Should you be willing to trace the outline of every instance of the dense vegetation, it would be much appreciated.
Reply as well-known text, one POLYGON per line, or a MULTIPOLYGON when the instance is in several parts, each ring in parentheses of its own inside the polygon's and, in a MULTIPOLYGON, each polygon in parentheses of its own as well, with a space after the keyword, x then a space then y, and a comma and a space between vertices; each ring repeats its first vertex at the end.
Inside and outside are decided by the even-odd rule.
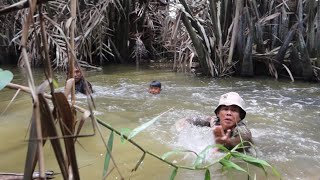
MULTIPOLYGON (((26 77, 29 88, 11 84, 6 86, 16 89, 21 89, 31 93, 33 102, 33 113, 31 118, 29 139, 35 140, 29 142, 24 175, 26 179, 30 179, 35 168, 38 164, 41 178, 45 178, 43 146, 47 140, 51 142, 63 179, 80 179, 80 177, 74 145, 85 120, 91 119, 93 127, 99 127, 98 122, 93 113, 94 102, 88 93, 88 111, 76 106, 73 91, 71 107, 63 93, 54 91, 53 70, 69 70, 69 77, 72 77, 73 67, 76 63, 86 67, 92 68, 109 63, 134 63, 138 66, 142 63, 151 61, 173 62, 173 69, 177 71, 200 73, 214 77, 220 77, 233 75, 252 76, 265 72, 276 77, 287 74, 292 78, 302 78, 306 80, 319 80, 319 70, 320 44, 318 40, 320 36, 319 26, 320 22, 320 2, 314 0, 304 1, 300 0, 292 1, 271 1, 239 0, 203 1, 181 0, 177 3, 160 0, 79 0, 66 1, 62 0, 51 1, 49 0, 29 1, 6 0, 0 2, 0 20, 2 24, 0 42, 2 47, 0 52, 3 59, 8 59, 9 55, 16 54, 19 58, 18 65, 26 69, 26 77), (46 79, 37 89, 32 76, 31 66, 43 66, 46 79), (84 112, 81 119, 77 121, 76 110, 84 112), (50 87, 51 96, 45 93, 46 87, 50 87), (53 106, 54 112, 49 105, 53 106)), ((226 152, 226 156, 218 161, 223 167, 236 169, 247 172, 229 160, 233 157, 255 165, 263 169, 271 166, 264 161, 246 155, 238 154, 234 150, 226 152)), ((113 137, 113 133, 121 134, 108 125, 103 124, 112 131, 108 143, 104 142, 107 150, 104 176, 107 176, 109 162, 113 161, 115 168, 122 177, 111 155, 113 137)), ((199 169, 206 170, 206 179, 210 179, 210 173, 207 167, 199 167, 203 158, 199 156, 198 160, 193 167, 184 167, 176 166, 165 159, 168 154, 161 159, 175 168, 171 175, 172 180, 180 168, 195 170, 199 169)), ((140 149, 145 153, 135 169, 137 169, 146 154, 146 150, 140 149)), ((139 128, 132 131, 136 134, 142 130, 139 128)), ((134 141, 130 141, 134 146, 139 147, 134 141)), ((7 80, 12 77, 6 74, 7 80)), ((130 140, 130 136, 123 138, 130 140)))

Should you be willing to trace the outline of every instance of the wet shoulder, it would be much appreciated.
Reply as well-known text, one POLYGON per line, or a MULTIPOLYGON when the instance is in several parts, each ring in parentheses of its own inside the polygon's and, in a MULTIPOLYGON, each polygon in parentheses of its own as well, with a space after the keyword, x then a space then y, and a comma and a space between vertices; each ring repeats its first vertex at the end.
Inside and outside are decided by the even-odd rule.
POLYGON ((238 123, 234 130, 232 134, 233 137, 238 136, 240 135, 238 134, 245 135, 250 135, 251 133, 250 131, 244 122, 243 123, 242 121, 238 123))

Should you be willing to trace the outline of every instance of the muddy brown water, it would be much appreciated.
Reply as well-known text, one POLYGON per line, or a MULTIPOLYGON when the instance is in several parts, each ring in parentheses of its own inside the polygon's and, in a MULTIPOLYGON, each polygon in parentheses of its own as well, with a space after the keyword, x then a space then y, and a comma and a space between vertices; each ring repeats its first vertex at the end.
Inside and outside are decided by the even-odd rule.
MULTIPOLYGON (((123 128, 134 128, 150 120, 171 108, 173 109, 160 117, 158 121, 134 138, 137 143, 147 150, 160 156, 166 152, 178 149, 186 149, 199 152, 212 143, 213 139, 209 128, 190 127, 178 132, 174 127, 175 121, 187 116, 201 116, 212 115, 221 94, 231 91, 236 91, 245 99, 247 112, 246 123, 252 131, 258 157, 265 160, 275 167, 281 174, 283 179, 320 179, 320 157, 320 84, 298 82, 292 83, 285 80, 277 80, 267 78, 249 79, 232 78, 226 79, 216 79, 190 76, 168 70, 159 70, 151 68, 143 68, 137 71, 135 67, 125 66, 108 66, 101 72, 86 72, 87 79, 92 83, 95 92, 93 96, 96 104, 95 115, 119 130, 123 128), (151 95, 147 93, 148 84, 153 80, 158 80, 162 82, 162 92, 158 95, 151 95)), ((30 95, 21 92, 8 109, 0 118, 0 172, 23 172, 24 164, 26 157, 26 142, 31 112, 32 103, 30 95)), ((143 153, 129 143, 121 143, 119 137, 115 135, 114 157, 125 179, 169 179, 173 168, 166 164, 150 156, 145 159, 137 171, 131 174, 131 170, 139 160, 143 153)), ((95 136, 80 138, 77 147, 78 162, 82 179, 101 179, 104 160, 106 149, 100 137, 97 133, 95 136)), ((233 171, 227 173, 222 171, 220 165, 214 165, 210 170, 212 179, 247 179, 244 174, 233 171)), ((48 142, 45 146, 45 159, 46 169, 59 173, 59 169, 51 146, 48 142)), ((204 171, 179 170, 176 179, 204 179, 204 171)), ((15 90, 3 89, 0 93, 0 113, 2 113, 16 92, 15 90)), ((182 155, 169 158, 172 162, 183 165, 191 165, 196 158, 191 155, 182 155)), ((25 76, 16 69, 6 67, 14 72, 14 83, 26 85, 25 76)), ((257 176, 257 179, 265 179, 264 173, 259 169, 250 167, 250 173, 257 176)), ((34 69, 34 75, 38 85, 43 79, 42 70, 34 69)), ((86 96, 77 95, 77 105, 86 107, 86 96)), ((57 73, 56 77, 62 87, 65 80, 65 73, 57 73)), ((83 129, 82 134, 92 134, 92 127, 89 122, 83 129)), ((206 164, 218 159, 218 155, 207 155, 206 164)), ((108 179, 118 179, 119 175, 114 168, 108 179)), ((103 138, 107 141, 110 131, 102 127, 103 138)), ((270 179, 276 179, 269 171, 270 179)), ((245 163, 239 163, 242 167, 246 168, 245 163)), ((55 179, 62 179, 58 173, 55 179)), ((64 89, 58 87, 58 91, 64 89)), ((110 167, 114 167, 111 163, 110 167)))

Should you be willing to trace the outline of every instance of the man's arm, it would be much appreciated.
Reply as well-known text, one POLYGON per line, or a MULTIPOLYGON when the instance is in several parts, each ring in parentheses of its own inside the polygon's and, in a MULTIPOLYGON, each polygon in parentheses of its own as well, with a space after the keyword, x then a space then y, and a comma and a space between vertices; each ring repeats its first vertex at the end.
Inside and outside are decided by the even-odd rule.
POLYGON ((214 129, 213 134, 214 132, 215 140, 216 144, 220 144, 224 146, 230 150, 232 149, 241 142, 241 139, 244 143, 245 149, 246 150, 252 145, 249 143, 253 143, 252 138, 251 131, 244 126, 242 127, 238 127, 237 131, 233 137, 231 137, 231 129, 227 130, 227 134, 226 132, 225 134, 221 126, 216 126, 214 129), (247 142, 244 142, 245 141, 247 142))
POLYGON ((74 82, 74 78, 71 78, 67 80, 64 91, 65 96, 68 98, 68 97, 71 93, 73 86, 74 82))
POLYGON ((242 142, 244 142, 243 145, 245 148, 245 150, 249 149, 251 146, 252 145, 249 143, 253 143, 252 138, 250 130, 248 133, 244 134, 240 133, 240 135, 233 137, 227 139, 225 145, 228 149, 232 149, 233 148, 237 145, 242 142))
POLYGON ((187 126, 192 125, 203 127, 210 127, 211 125, 211 123, 212 117, 208 117, 204 119, 199 117, 191 118, 187 117, 189 118, 185 118, 178 120, 175 124, 175 126, 178 131, 187 126))

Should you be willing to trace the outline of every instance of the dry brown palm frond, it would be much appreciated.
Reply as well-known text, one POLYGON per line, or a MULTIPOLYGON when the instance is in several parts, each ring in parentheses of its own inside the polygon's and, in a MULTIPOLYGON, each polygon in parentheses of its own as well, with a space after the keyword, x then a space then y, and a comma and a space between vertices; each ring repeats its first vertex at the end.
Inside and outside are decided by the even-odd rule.
MULTIPOLYGON (((63 136, 67 136, 72 137, 74 134, 74 130, 75 120, 73 114, 73 113, 67 100, 64 94, 60 92, 54 94, 55 98, 54 105, 57 109, 57 111, 59 115, 59 122, 62 133, 63 136)), ((77 161, 75 149, 75 146, 73 138, 64 138, 66 154, 68 162, 68 165, 71 165, 72 175, 75 179, 79 179, 79 174, 77 161)))
POLYGON ((66 178, 67 180, 68 174, 67 165, 64 163, 66 163, 62 149, 59 139, 57 139, 58 135, 57 130, 55 126, 54 119, 51 111, 42 93, 41 95, 40 93, 39 98, 41 113, 41 117, 43 129, 43 134, 47 134, 48 135, 43 137, 45 138, 48 137, 52 137, 54 138, 50 139, 53 149, 61 171, 61 173, 65 180, 66 178))
POLYGON ((139 62, 142 57, 147 55, 148 54, 148 50, 146 49, 144 44, 142 40, 141 39, 141 35, 138 35, 135 39, 136 42, 134 48, 133 53, 132 51, 131 57, 136 58, 140 59, 139 60, 139 62))
POLYGON ((49 14, 50 15, 54 15, 57 20, 64 20, 66 16, 69 16, 70 10, 69 6, 69 2, 70 0, 57 0, 53 1, 50 1, 46 7, 47 7, 47 11, 49 14))

